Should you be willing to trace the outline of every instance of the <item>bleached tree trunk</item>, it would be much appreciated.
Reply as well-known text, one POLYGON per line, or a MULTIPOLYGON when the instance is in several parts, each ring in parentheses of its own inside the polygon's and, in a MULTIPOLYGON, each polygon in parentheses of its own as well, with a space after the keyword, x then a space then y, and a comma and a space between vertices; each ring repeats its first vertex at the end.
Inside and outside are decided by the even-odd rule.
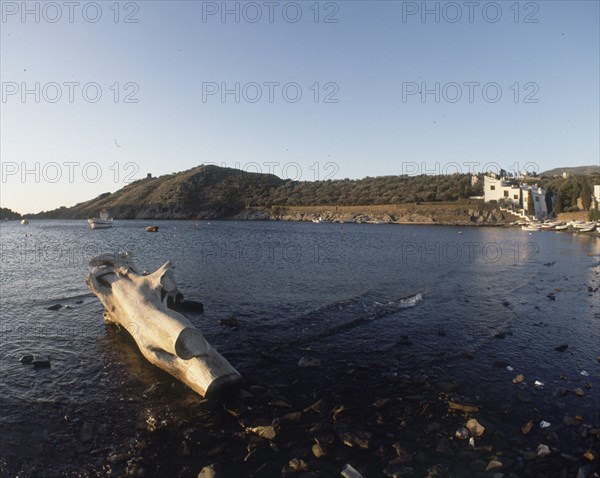
POLYGON ((172 270, 172 264, 167 262, 152 274, 138 272, 129 253, 99 255, 91 261, 92 271, 86 278, 86 283, 92 292, 96 294, 105 307, 105 319, 123 327, 131 334, 145 358, 153 364, 174 376, 202 396, 240 380, 240 375, 225 358, 209 345, 201 333, 186 317, 175 311, 167 308, 167 298, 177 295, 177 289, 172 270))

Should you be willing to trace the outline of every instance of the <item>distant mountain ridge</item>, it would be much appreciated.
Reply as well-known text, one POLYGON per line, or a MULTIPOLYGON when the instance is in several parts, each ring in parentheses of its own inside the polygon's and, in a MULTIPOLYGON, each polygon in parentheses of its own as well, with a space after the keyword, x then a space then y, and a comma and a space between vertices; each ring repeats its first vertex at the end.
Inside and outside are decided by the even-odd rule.
POLYGON ((567 167, 560 168, 556 168, 539 173, 538 176, 545 176, 549 177, 558 176, 562 176, 563 173, 566 172, 570 175, 581 175, 600 174, 600 165, 591 165, 587 166, 567 167))

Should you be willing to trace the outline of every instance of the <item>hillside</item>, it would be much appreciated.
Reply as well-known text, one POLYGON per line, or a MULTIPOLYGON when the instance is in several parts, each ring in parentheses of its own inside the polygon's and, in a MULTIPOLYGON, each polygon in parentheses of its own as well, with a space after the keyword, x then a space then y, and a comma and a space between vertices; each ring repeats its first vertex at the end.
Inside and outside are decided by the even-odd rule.
POLYGON ((273 175, 245 172, 235 169, 201 165, 190 170, 154 178, 148 178, 134 182, 114 193, 105 193, 94 199, 75 205, 37 214, 37 218, 83 219, 96 214, 101 209, 108 209, 116 219, 209 219, 233 217, 246 210, 268 209, 280 207, 332 205, 345 206, 362 206, 384 204, 396 204, 433 201, 453 201, 481 193, 481 189, 472 189, 470 175, 426 176, 387 176, 354 180, 349 179, 308 182, 302 182, 279 178, 273 175))
POLYGON ((246 206, 243 199, 252 198, 265 198, 273 188, 280 187, 285 181, 273 175, 248 173, 237 170, 212 166, 200 166, 187 171, 154 178, 148 178, 136 181, 113 193, 105 193, 93 199, 68 208, 64 207, 48 212, 41 212, 33 217, 40 218, 81 219, 96 215, 100 209, 108 209, 115 218, 123 219, 146 218, 169 219, 204 218, 227 217, 240 211, 246 206))
POLYGON ((21 218, 20 214, 11 210, 11 209, 0 207, 0 220, 16 220, 21 218))
POLYGON ((570 175, 581 175, 600 174, 600 166, 596 165, 591 165, 589 166, 567 167, 560 168, 556 168, 539 173, 538 176, 544 176, 549 177, 558 176, 562 176, 563 172, 566 172, 570 175))

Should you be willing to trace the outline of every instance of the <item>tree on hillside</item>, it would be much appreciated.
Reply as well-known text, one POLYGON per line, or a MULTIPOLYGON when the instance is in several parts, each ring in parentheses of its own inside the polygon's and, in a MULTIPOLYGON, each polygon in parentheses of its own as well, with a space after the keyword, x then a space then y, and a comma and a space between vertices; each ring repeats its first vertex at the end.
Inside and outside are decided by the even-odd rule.
POLYGON ((528 215, 533 216, 535 215, 535 207, 534 203, 533 194, 530 190, 528 195, 527 202, 527 211, 528 215))
POLYGON ((8 208, 1 208, 0 206, 0 220, 13 220, 20 219, 21 217, 20 213, 15 212, 8 208))
POLYGON ((582 178, 580 191, 583 207, 585 210, 589 210, 592 205, 591 197, 592 195, 592 191, 588 182, 586 178, 582 178))
POLYGON ((552 203, 553 192, 551 190, 547 190, 545 196, 544 200, 545 198, 546 207, 548 212, 548 216, 550 216, 553 210, 552 203))

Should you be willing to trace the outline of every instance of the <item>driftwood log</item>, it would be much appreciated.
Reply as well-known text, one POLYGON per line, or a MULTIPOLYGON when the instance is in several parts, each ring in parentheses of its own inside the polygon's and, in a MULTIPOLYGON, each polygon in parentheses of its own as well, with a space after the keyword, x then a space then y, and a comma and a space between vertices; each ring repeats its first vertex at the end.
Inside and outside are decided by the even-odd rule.
POLYGON ((92 292, 100 299, 106 310, 104 314, 105 319, 126 329, 134 339, 145 358, 151 363, 169 373, 202 396, 239 381, 240 375, 225 358, 209 345, 200 331, 185 317, 167 306, 168 300, 176 298, 179 294, 174 278, 172 264, 167 262, 153 273, 139 271, 129 253, 109 254, 99 255, 90 261, 91 271, 86 278, 86 283, 92 292))

